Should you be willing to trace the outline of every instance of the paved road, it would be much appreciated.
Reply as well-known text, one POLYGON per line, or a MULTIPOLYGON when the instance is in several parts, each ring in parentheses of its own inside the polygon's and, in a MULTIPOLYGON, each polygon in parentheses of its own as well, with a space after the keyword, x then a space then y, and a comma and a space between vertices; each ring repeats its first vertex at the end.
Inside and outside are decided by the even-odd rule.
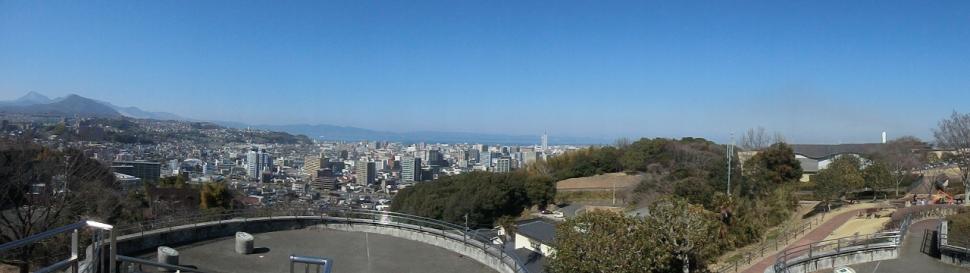
MULTIPOLYGON (((836 229, 855 216, 864 209, 857 209, 855 210, 847 211, 832 217, 804 236, 800 239, 789 245, 790 246, 796 246, 808 244, 822 240, 831 234, 836 229)), ((777 252, 763 258, 758 262, 754 264, 742 272, 746 273, 762 273, 774 263, 779 252, 777 252)))
MULTIPOLYGON (((903 246, 900 253, 900 257, 896 259, 859 264, 851 266, 858 273, 873 273, 877 272, 896 273, 903 273, 918 272, 922 273, 951 272, 970 272, 970 268, 963 268, 943 263, 936 259, 921 252, 923 236, 925 230, 935 230, 939 224, 939 220, 924 220, 911 225, 903 246)), ((828 269, 817 272, 832 272, 832 269, 828 269)))
MULTIPOLYGON (((414 241, 384 235, 323 229, 302 229, 254 234, 257 254, 241 255, 234 252, 234 238, 232 237, 203 242, 177 248, 181 254, 180 263, 218 272, 251 273, 264 273, 289 272, 288 256, 292 254, 332 258, 334 262, 333 272, 446 272, 495 273, 491 269, 473 260, 442 248, 414 241)), ((145 256, 154 261, 153 253, 145 256)))

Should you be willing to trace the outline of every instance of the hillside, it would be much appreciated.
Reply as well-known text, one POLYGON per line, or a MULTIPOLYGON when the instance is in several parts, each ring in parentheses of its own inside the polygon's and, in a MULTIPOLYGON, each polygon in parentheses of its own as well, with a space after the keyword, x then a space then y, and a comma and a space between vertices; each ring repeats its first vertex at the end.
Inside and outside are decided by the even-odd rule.
POLYGON ((635 188, 643 179, 643 175, 639 174, 631 175, 622 172, 618 173, 610 173, 586 177, 572 178, 556 182, 556 188, 558 192, 573 191, 598 191, 611 190, 615 188, 619 190, 627 190, 635 188))
POLYGON ((73 94, 66 97, 49 103, 29 104, 36 101, 23 101, 28 104, 17 104, 0 106, 0 112, 10 113, 33 114, 41 114, 65 116, 97 117, 108 118, 113 118, 124 117, 119 112, 106 105, 96 101, 73 94))

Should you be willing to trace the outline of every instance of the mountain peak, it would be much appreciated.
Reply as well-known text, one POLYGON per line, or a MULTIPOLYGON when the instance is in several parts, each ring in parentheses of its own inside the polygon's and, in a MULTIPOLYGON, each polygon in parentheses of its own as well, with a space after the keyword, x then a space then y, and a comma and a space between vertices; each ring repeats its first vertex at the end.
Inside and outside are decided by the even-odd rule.
POLYGON ((15 100, 15 102, 25 103, 32 104, 45 104, 50 103, 53 101, 46 96, 41 94, 34 91, 31 91, 23 96, 15 100))

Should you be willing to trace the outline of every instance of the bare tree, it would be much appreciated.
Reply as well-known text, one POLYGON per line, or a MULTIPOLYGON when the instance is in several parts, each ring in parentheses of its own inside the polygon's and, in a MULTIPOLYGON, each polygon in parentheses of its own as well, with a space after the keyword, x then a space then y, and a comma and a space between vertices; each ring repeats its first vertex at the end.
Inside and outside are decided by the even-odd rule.
POLYGON ((739 140, 739 146, 747 150, 761 150, 766 148, 775 143, 785 142, 784 136, 777 132, 772 135, 769 135, 764 128, 760 126, 756 128, 749 128, 747 132, 743 134, 739 140))
POLYGON ((923 162, 924 157, 920 151, 927 145, 918 138, 911 136, 905 136, 890 141, 878 152, 875 155, 874 159, 883 163, 889 169, 890 179, 895 187, 895 195, 899 196, 899 187, 910 175, 912 170, 920 166, 923 162))
MULTIPOLYGON (((960 178, 966 188, 970 188, 970 157, 970 114, 962 114, 954 111, 949 118, 941 120, 938 124, 938 128, 934 129, 934 135, 937 141, 937 145, 943 148, 954 150, 955 154, 953 159, 958 166, 960 178)), ((970 205, 970 194, 964 194, 964 205, 970 205)))
MULTIPOLYGON (((79 220, 82 214, 100 209, 113 211, 111 200, 117 200, 91 191, 103 185, 95 185, 88 182, 114 183, 113 175, 95 161, 85 158, 79 153, 63 153, 27 143, 18 143, 0 146, 0 237, 5 241, 15 241, 55 227, 79 220), (88 198, 77 198, 85 195, 88 198)), ((17 265, 21 272, 30 272, 30 263, 35 262, 37 251, 48 251, 36 245, 29 245, 15 250, 3 258, 6 262, 17 265)))

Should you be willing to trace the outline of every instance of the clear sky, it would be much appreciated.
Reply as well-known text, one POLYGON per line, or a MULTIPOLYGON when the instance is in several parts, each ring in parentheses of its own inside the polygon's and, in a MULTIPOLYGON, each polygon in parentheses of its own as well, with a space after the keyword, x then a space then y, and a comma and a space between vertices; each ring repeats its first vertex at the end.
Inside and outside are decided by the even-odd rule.
POLYGON ((875 142, 885 130, 891 137, 910 134, 928 138, 937 121, 953 111, 970 112, 970 1, 628 1, 224 1, 0 1, 0 99, 14 99, 32 90, 55 98, 70 93, 149 110, 171 112, 193 118, 266 124, 321 123, 395 131, 431 130, 494 133, 613 137, 697 136, 723 141, 730 133, 761 125, 799 143, 875 142))

